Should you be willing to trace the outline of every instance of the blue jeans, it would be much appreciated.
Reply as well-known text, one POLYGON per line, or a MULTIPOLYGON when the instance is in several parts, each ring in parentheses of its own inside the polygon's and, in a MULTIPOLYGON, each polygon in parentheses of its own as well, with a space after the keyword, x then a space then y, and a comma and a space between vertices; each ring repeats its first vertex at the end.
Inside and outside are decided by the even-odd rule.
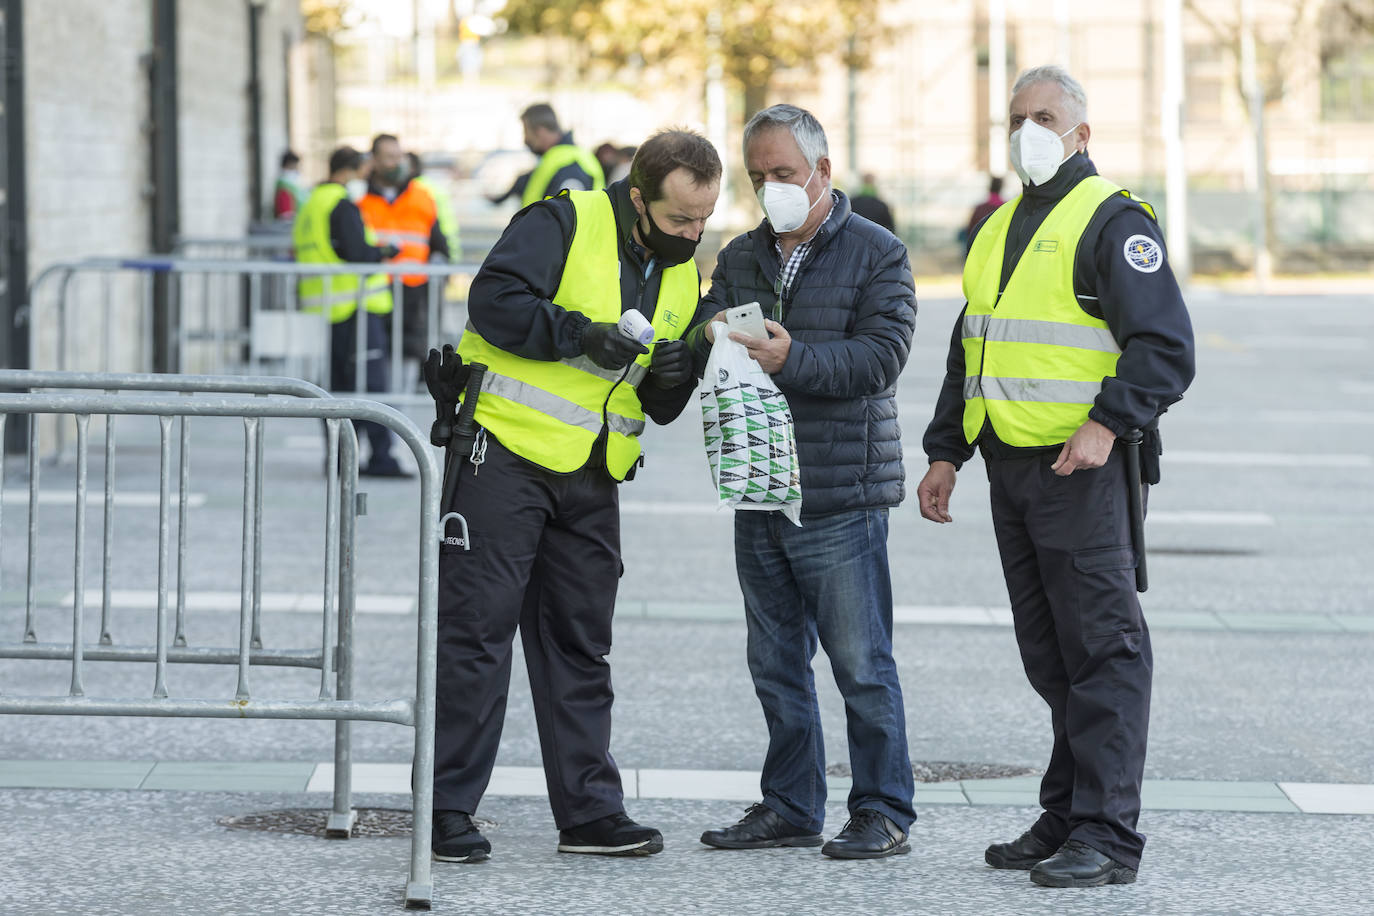
POLYGON ((748 662, 770 735, 761 783, 765 804, 796 827, 818 832, 823 828, 826 793, 824 746, 811 661, 819 645, 824 647, 845 703, 853 786, 847 803, 851 813, 862 807, 878 810, 906 831, 916 816, 913 808, 914 782, 908 755, 903 702, 892 652, 892 596, 887 554, 888 512, 879 508, 808 519, 800 529, 777 512, 737 511, 735 516, 736 566, 744 597, 748 631, 748 662))

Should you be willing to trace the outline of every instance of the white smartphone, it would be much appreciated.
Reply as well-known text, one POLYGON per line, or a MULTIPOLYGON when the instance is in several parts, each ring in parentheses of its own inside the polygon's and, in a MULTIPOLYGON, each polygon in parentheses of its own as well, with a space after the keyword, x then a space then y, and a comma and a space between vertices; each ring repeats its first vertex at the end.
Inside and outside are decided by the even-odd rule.
POLYGON ((755 338, 768 339, 769 335, 765 327, 762 311, 759 303, 756 301, 726 310, 727 325, 730 331, 740 333, 755 338))

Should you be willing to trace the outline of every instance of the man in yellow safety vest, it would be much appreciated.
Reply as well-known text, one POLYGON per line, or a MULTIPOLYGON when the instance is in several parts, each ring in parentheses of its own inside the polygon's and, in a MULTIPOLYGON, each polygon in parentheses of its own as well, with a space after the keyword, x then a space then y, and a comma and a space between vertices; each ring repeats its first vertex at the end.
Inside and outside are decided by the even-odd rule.
POLYGON ((446 537, 441 547, 433 851, 438 860, 468 862, 486 859, 491 847, 471 821, 491 776, 504 719, 514 633, 521 632, 560 852, 634 856, 660 852, 663 836, 626 816, 620 774, 609 752, 612 694, 607 656, 621 560, 617 486, 637 468, 646 418, 665 424, 676 417, 696 390, 693 360, 681 336, 696 320, 701 279, 691 258, 719 194, 721 160, 707 139, 689 131, 661 131, 640 147, 630 177, 604 190, 572 191, 533 204, 518 212, 483 264, 469 291, 469 321, 457 348, 464 362, 488 366, 474 410, 480 429, 470 455, 458 455, 456 495, 442 510, 464 515, 470 540, 446 537), (616 323, 634 308, 653 326, 644 339, 622 335, 616 323))
MULTIPOLYGON (((330 390, 348 392, 358 387, 356 336, 361 328, 364 335, 365 391, 386 391, 389 371, 388 329, 384 317, 393 311, 389 277, 381 273, 369 275, 353 274, 325 274, 303 277, 297 286, 302 310, 311 313, 327 309, 330 323, 330 390), (361 322, 357 313, 359 303, 364 309, 361 322)), ((297 262, 309 264, 378 263, 396 255, 394 245, 378 246, 363 221, 357 202, 366 191, 366 182, 361 176, 364 155, 350 147, 340 147, 330 156, 330 177, 315 188, 297 213, 293 226, 293 241, 297 262)), ((390 452, 391 433, 379 424, 358 420, 357 427, 365 434, 371 449, 369 460, 360 470, 360 474, 391 477, 407 475, 390 452)))
POLYGON ((1136 593, 1138 556, 1144 546, 1133 539, 1130 489, 1158 481, 1158 417, 1182 396, 1195 374, 1191 323, 1151 208, 1099 175, 1085 152, 1090 135, 1084 91, 1061 67, 1029 69, 1016 80, 1010 105, 1010 160, 1026 188, 975 226, 962 280, 967 304, 953 330, 945 380, 924 443, 931 466, 917 490, 922 515, 935 522, 950 522, 949 503, 958 467, 981 450, 990 483, 992 516, 1023 664, 1031 685, 1050 707, 1054 744, 1039 796, 1043 813, 1017 840, 988 846, 984 860, 994 868, 1030 870, 1030 880, 1042 886, 1079 887, 1134 882, 1145 840, 1137 830, 1152 681, 1152 644, 1136 593), (1129 455, 1117 440, 1133 441, 1143 430, 1139 479, 1126 471, 1129 455))

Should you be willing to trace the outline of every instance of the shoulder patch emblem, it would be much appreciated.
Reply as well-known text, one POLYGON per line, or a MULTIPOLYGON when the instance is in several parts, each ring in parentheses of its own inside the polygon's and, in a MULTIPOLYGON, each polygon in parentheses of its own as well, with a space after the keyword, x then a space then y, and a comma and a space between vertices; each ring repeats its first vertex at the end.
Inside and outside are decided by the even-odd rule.
POLYGON ((1154 273, 1163 265, 1164 255, 1162 248, 1154 239, 1142 234, 1138 234, 1127 238, 1123 248, 1123 253, 1128 264, 1136 270, 1143 273, 1154 273))

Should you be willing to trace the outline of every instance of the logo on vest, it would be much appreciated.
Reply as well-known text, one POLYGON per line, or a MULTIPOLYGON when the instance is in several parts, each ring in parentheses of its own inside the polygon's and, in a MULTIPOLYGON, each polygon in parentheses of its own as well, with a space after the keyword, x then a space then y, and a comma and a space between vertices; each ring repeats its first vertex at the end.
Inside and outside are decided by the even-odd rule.
POLYGON ((1059 243, 1057 240, 1037 240, 1032 251, 1039 252, 1052 253, 1058 251, 1059 243))
POLYGON ((1162 266, 1164 259, 1164 254, 1160 245, 1153 239, 1145 235, 1137 234, 1127 239, 1123 248, 1123 254, 1129 265, 1136 270, 1143 273, 1154 273, 1162 266))

